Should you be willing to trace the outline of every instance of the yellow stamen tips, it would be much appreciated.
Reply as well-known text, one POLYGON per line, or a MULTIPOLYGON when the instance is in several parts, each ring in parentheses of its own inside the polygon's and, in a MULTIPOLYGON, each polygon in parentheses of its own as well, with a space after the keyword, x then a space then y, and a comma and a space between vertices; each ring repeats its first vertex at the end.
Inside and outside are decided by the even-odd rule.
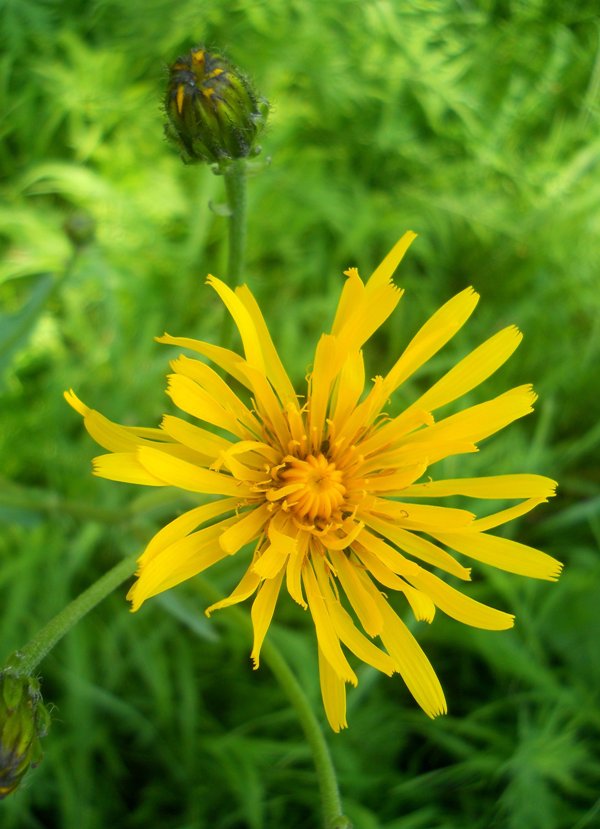
MULTIPOLYGON (((208 610, 226 607, 254 596, 251 613, 254 630, 252 657, 255 667, 284 582, 291 599, 312 614, 318 641, 321 688, 327 717, 334 731, 346 726, 346 684, 358 681, 343 648, 387 675, 397 670, 424 711, 432 717, 446 711, 443 693, 430 663, 382 591, 399 591, 417 618, 431 623, 437 608, 461 623, 489 630, 508 629, 514 619, 509 613, 484 606, 431 572, 432 568, 467 582, 471 570, 456 560, 454 553, 515 574, 552 581, 559 577, 561 564, 541 551, 489 531, 529 512, 555 494, 555 481, 532 473, 438 479, 431 465, 444 458, 478 450, 477 443, 531 412, 535 396, 530 386, 519 386, 491 399, 484 391, 475 404, 434 420, 432 412, 458 399, 486 381, 514 352, 522 337, 515 327, 504 328, 467 355, 391 419, 384 411, 397 389, 437 354, 461 328, 475 307, 477 295, 469 288, 446 302, 420 329, 387 374, 366 383, 362 347, 394 309, 400 295, 390 279, 415 234, 406 234, 365 284, 354 267, 348 269, 331 331, 319 340, 305 395, 297 395, 278 356, 259 308, 247 287, 234 290, 212 276, 207 281, 226 306, 240 332, 244 355, 205 342, 166 335, 158 341, 200 353, 202 361, 180 358, 173 362, 168 395, 199 424, 166 414, 160 430, 119 426, 81 402, 72 391, 64 393, 68 403, 84 420, 87 431, 108 453, 93 461, 96 476, 146 486, 172 486, 207 499, 159 531, 140 558, 136 582, 130 593, 134 611, 147 599, 193 576, 228 556, 237 556, 246 570, 234 592, 208 610), (211 361, 245 389, 243 399, 205 361, 211 361), (456 499, 449 508, 442 499, 456 499)), ((188 65, 203 65, 212 79, 199 96, 211 97, 222 75, 201 49, 194 51, 188 65)), ((187 111, 188 88, 182 78, 169 99, 173 110, 187 111)))

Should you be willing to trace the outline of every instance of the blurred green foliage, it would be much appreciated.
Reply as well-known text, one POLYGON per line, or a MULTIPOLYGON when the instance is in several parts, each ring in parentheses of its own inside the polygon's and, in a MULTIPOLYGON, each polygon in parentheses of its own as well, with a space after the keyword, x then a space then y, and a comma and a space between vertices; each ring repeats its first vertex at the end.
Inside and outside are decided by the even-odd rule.
MULTIPOLYGON (((525 0, 370 2, 298 0, 4 0, 0 7, 0 410, 0 631, 5 656, 124 554, 140 547, 182 504, 155 506, 152 494, 90 477, 89 458, 97 451, 61 397, 71 385, 90 406, 121 422, 155 425, 165 409, 164 375, 171 353, 152 339, 163 332, 217 340, 222 310, 203 282, 206 272, 224 273, 225 227, 222 181, 207 168, 184 167, 164 139, 161 109, 167 64, 189 47, 203 42, 224 49, 272 103, 270 122, 249 188, 248 276, 294 380, 303 381, 317 336, 330 321, 345 267, 357 264, 365 277, 406 228, 420 233, 396 279, 407 291, 399 310, 368 351, 370 373, 384 372, 428 313, 471 281, 482 294, 481 305, 466 330, 405 389, 407 398, 490 334, 512 321, 527 335, 519 352, 480 395, 532 380, 541 396, 536 414, 496 437, 478 456, 448 464, 450 473, 533 471, 560 479, 560 496, 511 531, 568 563, 558 585, 532 583, 480 567, 471 594, 518 614, 515 631, 500 634, 473 630, 441 617, 416 631, 445 685, 451 714, 432 723, 418 710, 401 683, 364 670, 349 698, 350 730, 330 739, 348 813, 359 829, 590 829, 600 821, 599 711, 600 491, 598 368, 600 357, 600 27, 597 4, 525 0), (64 228, 71 215, 84 213, 96 222, 96 239, 74 254, 64 228)), ((121 590, 75 628, 42 665, 44 697, 56 705, 44 763, 1 808, 4 829, 197 828, 254 829, 314 827, 318 812, 315 776, 298 726, 268 671, 251 672, 248 642, 231 633, 225 611, 207 623, 200 612, 205 604, 192 581, 130 616, 121 590)), ((319 708, 312 626, 299 609, 283 598, 273 634, 319 708)), ((240 563, 233 560, 210 575, 223 591, 235 580, 240 563)))

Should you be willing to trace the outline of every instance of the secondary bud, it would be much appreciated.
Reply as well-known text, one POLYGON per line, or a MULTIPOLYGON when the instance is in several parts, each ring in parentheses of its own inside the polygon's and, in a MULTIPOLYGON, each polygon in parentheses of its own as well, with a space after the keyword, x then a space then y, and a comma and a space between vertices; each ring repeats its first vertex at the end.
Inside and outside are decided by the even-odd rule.
POLYGON ((247 78, 234 66, 221 55, 199 46, 177 60, 170 68, 165 107, 169 120, 166 129, 167 136, 175 141, 181 149, 184 160, 188 162, 201 161, 217 163, 257 154, 261 149, 254 143, 265 123, 269 104, 257 95, 247 78))
POLYGON ((2 671, 0 675, 0 800, 16 789, 29 768, 38 764, 42 758, 40 739, 47 733, 50 721, 49 713, 43 704, 38 680, 33 677, 19 677, 9 671, 2 671))

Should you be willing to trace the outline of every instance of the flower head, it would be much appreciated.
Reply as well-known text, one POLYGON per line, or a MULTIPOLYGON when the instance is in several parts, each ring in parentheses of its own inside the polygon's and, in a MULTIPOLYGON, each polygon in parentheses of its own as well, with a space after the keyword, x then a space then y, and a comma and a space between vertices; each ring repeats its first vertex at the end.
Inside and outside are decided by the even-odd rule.
POLYGON ((431 621, 437 608, 462 623, 495 631, 513 626, 513 616, 477 602, 438 577, 428 566, 468 582, 471 571, 456 559, 455 552, 507 571, 539 579, 556 580, 561 564, 542 552, 488 531, 527 512, 554 494, 556 483, 539 475, 521 474, 442 480, 435 478, 435 463, 449 456, 477 451, 477 443, 530 412, 536 397, 529 385, 514 388, 492 399, 437 420, 433 415, 483 382, 509 358, 522 338, 514 325, 499 331, 459 362, 395 418, 384 414, 390 396, 456 334, 474 310, 479 297, 470 287, 453 297, 424 324, 386 375, 366 385, 362 347, 390 315, 403 295, 390 279, 415 234, 406 233, 365 284, 354 269, 348 270, 332 328, 317 344, 305 398, 298 397, 282 365, 256 301, 246 285, 233 290, 212 276, 207 282, 219 294, 239 329, 245 356, 206 342, 164 335, 159 341, 188 349, 209 360, 247 390, 251 403, 242 400, 219 374, 205 362, 180 355, 173 363, 167 393, 175 404, 199 423, 166 414, 159 429, 123 428, 90 409, 69 391, 66 399, 83 416, 90 435, 111 453, 94 459, 95 474, 114 480, 154 486, 172 486, 213 498, 180 516, 157 533, 140 557, 137 579, 128 596, 135 611, 145 600, 197 574, 223 558, 238 554, 245 559, 246 571, 231 595, 206 610, 207 614, 255 595, 251 612, 254 630, 253 663, 258 668, 260 650, 284 582, 290 597, 312 614, 317 636, 322 695, 328 719, 334 731, 346 726, 345 684, 358 682, 344 649, 386 674, 400 673, 417 702, 432 717, 447 710, 443 692, 432 666, 383 591, 402 593, 417 620, 431 621), (515 505, 478 519, 471 511, 439 504, 444 496, 516 501, 515 505))
POLYGON ((189 162, 200 161, 219 163, 249 156, 260 151, 255 142, 266 121, 268 106, 267 101, 258 96, 247 78, 223 56, 202 46, 198 46, 179 58, 170 68, 168 88, 165 103, 165 111, 169 119, 166 133, 182 150, 184 160, 189 162))
POLYGON ((31 676, 24 677, 18 676, 9 670, 0 672, 0 800, 13 792, 19 785, 29 768, 40 762, 42 758, 40 739, 46 735, 50 721, 49 713, 43 704, 38 680, 31 676))

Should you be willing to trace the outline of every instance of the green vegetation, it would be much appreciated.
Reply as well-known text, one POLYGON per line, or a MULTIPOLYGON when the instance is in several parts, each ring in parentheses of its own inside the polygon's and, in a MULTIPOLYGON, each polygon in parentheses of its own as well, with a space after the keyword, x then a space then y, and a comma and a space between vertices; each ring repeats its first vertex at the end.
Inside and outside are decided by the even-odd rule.
MULTIPOLYGON (((164 395, 164 375, 174 351, 153 342, 163 332, 218 341, 224 323, 218 300, 203 284, 206 273, 225 274, 227 234, 223 180, 204 166, 184 166, 164 136, 161 107, 169 62, 199 42, 215 45, 246 71, 273 107, 249 184, 247 280, 260 301, 284 361, 297 383, 306 375, 316 337, 329 323, 346 266, 357 265, 365 277, 407 228, 419 233, 396 278, 407 291, 399 309, 368 351, 371 376, 385 371, 429 312, 472 282, 483 297, 467 328, 405 390, 407 399, 495 330, 514 322, 526 333, 518 353, 472 400, 532 381, 540 395, 535 414, 490 440, 479 455, 451 460, 445 471, 458 475, 526 471, 548 475, 560 481, 559 497, 511 526, 512 533, 567 563, 561 582, 552 586, 476 566, 470 594, 518 615, 515 630, 500 633, 472 630, 442 616, 414 627, 445 688, 451 714, 431 723, 401 683, 361 667, 359 688, 349 692, 349 730, 328 735, 347 812, 359 829, 592 829, 600 819, 600 621, 600 430, 598 398, 600 347, 600 21, 594 1, 502 0, 478 2, 254 0, 4 0, 0 20, 0 425, 0 663, 80 591, 146 542, 184 503, 158 501, 154 491, 98 480, 88 473, 96 447, 61 397, 72 386, 86 403, 121 423, 155 425, 170 406, 164 395), (96 226, 95 239, 74 253, 64 223, 96 226)), ((250 670, 249 643, 225 611, 204 619, 205 591, 199 579, 157 598, 132 617, 121 588, 74 628, 41 665, 43 699, 54 706, 44 761, 0 807, 2 829, 214 829, 300 829, 317 825, 319 810, 315 773, 297 721, 268 669, 250 670)), ((285 597, 271 632, 322 717, 312 623, 285 597)), ((209 572, 211 583, 224 592, 241 572, 235 558, 209 572)))

